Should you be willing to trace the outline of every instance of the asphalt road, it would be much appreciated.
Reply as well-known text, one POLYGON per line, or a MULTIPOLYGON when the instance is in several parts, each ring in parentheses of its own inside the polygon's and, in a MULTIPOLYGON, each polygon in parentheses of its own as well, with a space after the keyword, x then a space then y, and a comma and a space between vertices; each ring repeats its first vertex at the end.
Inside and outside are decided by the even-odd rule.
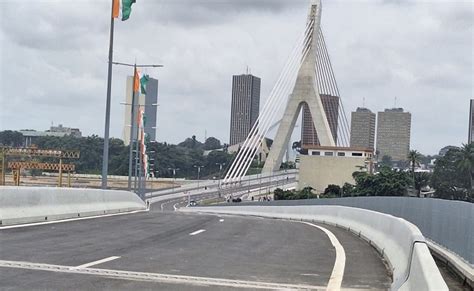
MULTIPOLYGON (((244 196, 249 190, 251 191, 257 188, 261 187, 261 193, 263 194, 267 191, 266 187, 274 187, 276 183, 272 182, 264 182, 259 185, 245 185, 237 187, 230 189, 221 190, 209 188, 205 191, 203 187, 196 190, 200 190, 193 192, 190 196, 190 200, 201 202, 207 199, 218 198, 219 194, 223 197, 228 197, 232 193, 233 198, 244 196)), ((180 196, 182 197, 166 199, 156 202, 151 205, 152 210, 165 211, 175 211, 177 208, 184 207, 188 204, 188 196, 183 194, 180 196)), ((290 179, 282 181, 280 185, 286 185, 294 183, 297 180, 294 178, 290 178, 290 179)), ((183 193, 183 190, 181 190, 171 194, 183 193)))
MULTIPOLYGON (((116 290, 144 289, 179 290, 216 290, 295 289, 324 290, 329 280, 335 264, 336 251, 327 235, 318 228, 296 222, 246 217, 206 215, 151 211, 149 212, 21 228, 0 230, 0 290, 93 290, 97 289, 116 290)), ((386 290, 390 285, 390 278, 382 259, 371 246, 350 233, 337 228, 324 226, 336 236, 345 250, 345 270, 342 279, 342 289, 386 290)))

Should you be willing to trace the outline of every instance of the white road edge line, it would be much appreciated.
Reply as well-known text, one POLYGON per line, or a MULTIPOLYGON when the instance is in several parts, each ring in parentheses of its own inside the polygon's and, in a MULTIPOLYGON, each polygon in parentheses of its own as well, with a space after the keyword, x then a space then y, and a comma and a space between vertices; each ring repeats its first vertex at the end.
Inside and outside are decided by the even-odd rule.
POLYGON ((180 202, 177 202, 179 203, 175 203, 173 206, 175 212, 176 211, 179 209, 176 207, 180 202))
POLYGON ((325 290, 324 286, 314 286, 308 285, 271 283, 230 279, 188 276, 170 274, 150 273, 116 270, 107 269, 87 268, 76 269, 70 266, 43 264, 18 261, 8 261, 0 260, 0 267, 41 271, 45 271, 59 273, 80 274, 85 275, 136 281, 181 284, 203 286, 216 286, 251 289, 280 290, 325 290))
POLYGON ((219 222, 224 222, 224 219, 220 219, 219 222))
POLYGON ((341 286, 343 278, 345 267, 346 258, 345 251, 343 247, 336 237, 332 232, 325 228, 308 222, 299 222, 301 223, 309 225, 317 228, 323 231, 329 238, 336 251, 336 257, 333 269, 326 290, 331 291, 336 291, 341 290, 341 286))
POLYGON ((201 233, 207 231, 205 229, 202 229, 198 230, 189 234, 189 235, 193 236, 201 233))
POLYGON ((110 257, 95 261, 81 265, 80 266, 72 267, 72 269, 79 269, 88 268, 88 267, 100 264, 114 260, 118 259, 121 257, 119 256, 112 256, 110 257))
POLYGON ((125 212, 117 213, 101 215, 91 216, 78 218, 74 218, 58 220, 53 221, 41 222, 30 223, 17 225, 12 225, 0 226, 0 231, 8 229, 22 228, 26 227, 53 224, 68 222, 78 221, 85 220, 100 218, 116 216, 131 214, 139 213, 143 212, 147 212, 150 210, 135 210, 137 211, 125 212))

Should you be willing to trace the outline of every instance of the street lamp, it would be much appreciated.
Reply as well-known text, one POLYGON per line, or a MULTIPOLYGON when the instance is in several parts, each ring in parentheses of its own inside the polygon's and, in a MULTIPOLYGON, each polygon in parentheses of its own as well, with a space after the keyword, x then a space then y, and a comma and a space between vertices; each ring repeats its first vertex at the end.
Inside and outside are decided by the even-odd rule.
POLYGON ((173 175, 174 183, 175 189, 176 187, 176 171, 178 171, 181 169, 177 168, 168 168, 168 170, 173 171, 173 175))
MULTIPOLYGON (((125 63, 113 62, 113 56, 112 58, 113 50, 113 18, 112 16, 111 29, 109 52, 108 73, 107 91, 106 108, 105 128, 104 133, 104 140, 102 168, 102 178, 101 185, 102 189, 106 189, 107 187, 108 164, 109 156, 109 142, 110 120, 111 87, 112 77, 112 64, 117 65, 132 67, 134 67, 134 82, 136 82, 136 73, 137 67, 153 67, 151 68, 163 67, 163 65, 149 64, 145 65, 129 64, 125 63)), ((135 118, 134 119, 135 96, 135 92, 133 89, 132 100, 132 110, 131 123, 132 121, 130 140, 132 140, 135 118)), ((129 171, 128 190, 131 191, 131 177, 132 169, 131 171, 132 157, 132 147, 130 143, 129 171)))
POLYGON ((195 168, 197 168, 197 176, 198 184, 197 188, 199 188, 200 176, 201 168, 204 168, 205 166, 194 165, 195 168))

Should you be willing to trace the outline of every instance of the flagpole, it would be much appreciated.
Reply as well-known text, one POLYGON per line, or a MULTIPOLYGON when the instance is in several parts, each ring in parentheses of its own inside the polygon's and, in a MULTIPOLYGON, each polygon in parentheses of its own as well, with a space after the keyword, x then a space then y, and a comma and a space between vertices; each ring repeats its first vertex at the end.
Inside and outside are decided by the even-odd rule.
POLYGON ((108 162, 109 154, 109 140, 110 118, 111 94, 112 71, 113 53, 114 25, 114 0, 112 0, 111 11, 110 41, 109 44, 108 70, 107 88, 106 107, 104 139, 103 157, 102 168, 102 182, 101 189, 107 189, 108 162))
POLYGON ((134 88, 136 80, 137 70, 136 62, 134 65, 133 81, 132 86, 132 92, 131 113, 131 121, 130 119, 131 125, 129 143, 129 159, 128 180, 128 191, 131 191, 131 181, 133 165, 133 144, 134 136, 135 112, 136 95, 135 88, 134 88))

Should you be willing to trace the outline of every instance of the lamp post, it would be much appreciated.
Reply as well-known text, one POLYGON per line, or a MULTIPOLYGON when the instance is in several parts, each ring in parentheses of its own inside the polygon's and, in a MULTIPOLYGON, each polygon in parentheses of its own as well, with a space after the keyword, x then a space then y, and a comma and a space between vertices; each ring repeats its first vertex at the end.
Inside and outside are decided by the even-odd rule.
POLYGON ((205 166, 194 165, 195 168, 197 168, 197 174, 198 184, 197 188, 199 188, 200 176, 201 168, 204 168, 205 166))
POLYGON ((173 171, 174 189, 175 187, 176 189, 176 171, 178 171, 181 169, 177 168, 168 168, 168 170, 173 171))
MULTIPOLYGON (((137 68, 154 68, 163 67, 163 65, 153 64, 141 64, 137 65, 136 63, 132 64, 119 62, 112 62, 111 60, 111 64, 122 66, 130 67, 134 68, 133 76, 132 95, 132 103, 124 105, 131 105, 131 119, 130 132, 129 155, 128 187, 128 190, 131 191, 131 180, 133 168, 133 140, 135 130, 136 132, 136 147, 138 150, 138 129, 136 125, 136 115, 139 104, 138 99, 138 95, 133 85, 140 80, 136 80, 137 76, 137 68)), ((138 153, 136 155, 136 167, 137 165, 138 153)), ((104 162, 106 157, 108 161, 108 155, 107 158, 104 153, 104 162)), ((138 171, 136 169, 135 173, 136 175, 138 171)), ((135 192, 136 190, 136 181, 135 183, 135 192)), ((105 184, 106 186, 106 179, 105 184)))

